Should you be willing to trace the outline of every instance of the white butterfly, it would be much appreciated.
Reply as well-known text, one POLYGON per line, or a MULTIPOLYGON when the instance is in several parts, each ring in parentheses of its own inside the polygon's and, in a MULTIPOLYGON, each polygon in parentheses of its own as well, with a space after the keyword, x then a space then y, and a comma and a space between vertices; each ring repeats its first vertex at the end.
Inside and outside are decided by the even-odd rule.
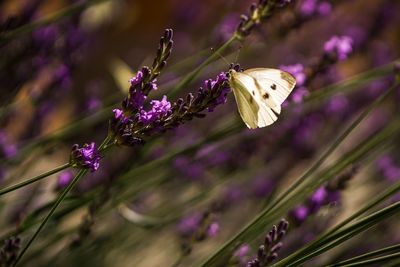
POLYGON ((264 127, 272 124, 277 120, 277 116, 281 111, 281 105, 288 96, 295 86, 296 82, 295 78, 289 73, 277 69, 261 68, 253 68, 242 72, 230 71, 229 83, 234 93, 240 115, 248 128, 254 129, 258 127, 264 127))

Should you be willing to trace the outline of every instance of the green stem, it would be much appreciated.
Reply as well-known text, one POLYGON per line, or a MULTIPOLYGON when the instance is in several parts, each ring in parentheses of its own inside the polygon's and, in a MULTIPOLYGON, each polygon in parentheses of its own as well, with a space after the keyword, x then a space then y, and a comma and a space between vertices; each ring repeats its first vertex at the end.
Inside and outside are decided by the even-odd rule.
MULTIPOLYGON (((375 258, 368 260, 363 261, 355 262, 351 264, 341 265, 339 266, 345 267, 364 266, 370 266, 373 264, 389 261, 391 260, 400 258, 400 252, 395 253, 384 256, 375 258)), ((399 266, 397 265, 392 265, 395 266, 399 266)))
MULTIPOLYGON (((58 207, 65 198, 69 192, 73 189, 80 179, 80 178, 84 176, 88 171, 87 169, 81 169, 71 182, 58 198, 47 215, 43 220, 38 228, 34 234, 30 239, 26 245, 18 256, 13 265, 13 267, 15 267, 21 259, 33 242, 39 234, 58 207)), ((99 147, 98 149, 101 150, 108 144, 112 137, 111 136, 107 136, 99 147)))
POLYGON ((289 262, 310 251, 315 248, 318 248, 324 242, 328 240, 333 240, 333 234, 358 217, 374 207, 394 194, 400 190, 400 182, 397 183, 378 196, 374 199, 368 204, 340 223, 323 235, 305 247, 286 258, 275 264, 278 266, 284 266, 289 262))
POLYGON ((4 188, 0 190, 0 196, 15 190, 23 187, 30 184, 41 180, 42 179, 59 172, 71 166, 70 163, 66 163, 66 164, 60 166, 55 168, 55 169, 49 171, 41 174, 32 178, 17 184, 4 188))
POLYGON ((383 94, 372 103, 367 109, 363 111, 349 127, 339 136, 323 154, 308 170, 289 187, 286 191, 279 195, 277 199, 271 203, 267 209, 267 211, 271 210, 274 207, 283 201, 284 199, 289 197, 291 193, 307 179, 311 174, 315 172, 336 149, 343 141, 371 112, 373 110, 393 91, 397 88, 399 84, 395 83, 392 87, 383 94))
POLYGON ((276 266, 299 266, 306 261, 340 244, 354 236, 370 228, 385 219, 392 216, 397 213, 400 209, 400 202, 397 202, 389 206, 362 219, 353 225, 341 230, 329 244, 330 240, 329 240, 320 244, 320 245, 315 251, 305 255, 296 261, 291 263, 282 263, 276 266))
POLYGON ((33 242, 46 224, 50 218, 64 199, 66 196, 74 187, 80 179, 83 176, 87 173, 87 169, 81 169, 79 172, 65 190, 60 195, 50 211, 44 219, 34 234, 30 239, 21 252, 18 256, 13 265, 13 267, 15 267, 21 259, 28 249, 33 242))
POLYGON ((377 250, 360 255, 347 260, 346 260, 336 263, 326 266, 329 267, 336 267, 345 266, 343 265, 349 266, 348 264, 359 262, 362 260, 370 258, 376 256, 386 253, 398 250, 400 249, 400 244, 398 244, 391 246, 387 247, 377 250))
POLYGON ((94 4, 99 3, 106 0, 90 0, 88 1, 78 2, 67 7, 44 18, 22 26, 18 28, 8 32, 6 32, 0 35, 0 43, 6 42, 19 35, 25 34, 29 33, 42 26, 44 26, 60 20, 66 17, 74 14, 79 12, 84 9, 94 4))

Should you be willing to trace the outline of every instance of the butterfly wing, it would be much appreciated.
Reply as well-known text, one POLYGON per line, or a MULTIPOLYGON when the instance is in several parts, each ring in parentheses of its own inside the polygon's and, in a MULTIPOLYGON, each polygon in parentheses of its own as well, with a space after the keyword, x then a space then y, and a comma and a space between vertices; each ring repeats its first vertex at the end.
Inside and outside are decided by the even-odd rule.
MULTIPOLYGON (((259 98, 263 98, 266 100, 272 100, 265 103, 272 108, 276 107, 281 105, 291 92, 295 86, 296 82, 295 78, 290 74, 286 72, 276 69, 260 68, 252 68, 254 69, 249 69, 243 72, 244 74, 248 75, 254 79, 258 89, 259 89, 259 98)), ((280 107, 278 113, 280 113, 280 107)))
POLYGON ((236 72, 231 74, 230 84, 233 90, 238 107, 239 112, 243 120, 248 128, 254 129, 258 127, 264 127, 269 125, 276 121, 277 117, 269 106, 270 105, 274 105, 273 109, 276 109, 276 113, 280 113, 280 106, 276 106, 272 99, 262 101, 260 98, 261 97, 259 93, 260 89, 257 88, 257 84, 253 77, 246 74, 236 72), (268 104, 267 106, 266 101, 268 104))

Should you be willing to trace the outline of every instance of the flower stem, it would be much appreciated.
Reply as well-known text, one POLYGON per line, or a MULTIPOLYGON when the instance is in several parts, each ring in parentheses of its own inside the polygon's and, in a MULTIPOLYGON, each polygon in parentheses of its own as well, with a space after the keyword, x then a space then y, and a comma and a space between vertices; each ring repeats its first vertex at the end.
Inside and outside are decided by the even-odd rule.
POLYGON ((36 238, 47 222, 61 203, 69 192, 70 192, 82 176, 83 176, 87 173, 87 169, 81 169, 72 181, 64 191, 60 195, 50 211, 47 215, 42 222, 39 227, 22 250, 20 254, 18 256, 13 265, 13 267, 15 267, 18 263, 36 238))
MULTIPOLYGON (((86 169, 81 169, 68 186, 61 194, 56 201, 47 215, 43 220, 38 228, 34 234, 30 239, 26 245, 18 256, 13 265, 13 267, 15 267, 29 248, 40 232, 44 227, 50 218, 67 195, 75 186, 77 184, 81 177, 82 177, 89 171, 86 169)), ((103 149, 103 147, 107 145, 111 139, 112 138, 109 134, 99 147, 99 150, 103 149)))
POLYGON ((0 196, 2 195, 10 192, 23 187, 30 184, 41 180, 42 179, 59 172, 71 166, 70 165, 69 163, 66 163, 52 170, 46 172, 27 180, 17 184, 4 188, 0 190, 0 196))

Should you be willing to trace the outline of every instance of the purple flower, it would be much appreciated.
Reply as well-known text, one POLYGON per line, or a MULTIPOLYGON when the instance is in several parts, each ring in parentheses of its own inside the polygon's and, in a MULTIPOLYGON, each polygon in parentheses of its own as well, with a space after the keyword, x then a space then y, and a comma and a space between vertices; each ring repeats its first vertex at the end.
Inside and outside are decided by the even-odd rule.
POLYGON ((326 111, 329 115, 332 114, 343 114, 347 110, 349 106, 349 102, 346 96, 342 95, 338 95, 331 97, 326 107, 326 111))
POLYGON ((216 106, 226 103, 228 94, 231 90, 229 86, 228 79, 228 78, 225 72, 221 72, 214 81, 210 79, 205 81, 205 89, 210 95, 217 94, 214 98, 209 104, 208 102, 208 106, 207 111, 212 112, 216 106))
POLYGON ((396 165, 393 158, 389 155, 385 155, 381 157, 378 159, 377 164, 379 170, 382 174, 384 178, 388 181, 392 183, 398 181, 400 177, 400 167, 396 165))
POLYGON ((178 232, 183 236, 190 236, 195 233, 198 228, 200 224, 202 219, 202 215, 200 213, 197 213, 193 214, 183 218, 179 223, 178 226, 178 232))
POLYGON ((234 257, 238 260, 240 264, 244 264, 248 259, 248 255, 251 249, 249 245, 247 244, 242 244, 238 249, 237 248, 233 254, 233 258, 234 257))
POLYGON ((304 87, 300 87, 295 89, 291 97, 291 100, 295 103, 302 103, 305 97, 306 97, 310 94, 308 90, 304 87))
POLYGON ((284 71, 288 72, 294 76, 296 80, 296 85, 297 87, 301 87, 305 83, 306 79, 306 76, 304 72, 304 67, 302 64, 298 63, 299 64, 287 65, 288 66, 282 65, 281 64, 280 69, 284 71))
POLYGON ((306 219, 309 215, 310 214, 309 209, 307 206, 303 205, 300 205, 298 206, 290 212, 290 216, 293 218, 296 223, 296 224, 300 224, 306 220, 306 219))
POLYGON ((138 71, 135 77, 132 77, 129 81, 132 87, 137 87, 135 86, 141 85, 141 84, 143 80, 143 73, 142 71, 138 71))
POLYGON ((60 189, 66 187, 72 180, 74 176, 74 173, 72 171, 68 170, 67 171, 61 172, 59 176, 58 177, 57 185, 57 189, 60 189))
POLYGON ((153 100, 149 103, 153 106, 152 107, 150 111, 141 110, 139 114, 139 121, 146 125, 147 125, 155 121, 156 121, 165 116, 168 116, 172 111, 172 107, 171 103, 167 100, 167 96, 164 95, 161 101, 157 100, 153 100))
POLYGON ((219 228, 220 228, 218 223, 217 222, 213 222, 208 226, 207 231, 207 235, 210 237, 212 237, 216 236, 219 230, 219 228))
POLYGON ((300 13, 304 16, 310 16, 315 14, 322 15, 328 15, 331 11, 332 8, 330 3, 324 1, 314 0, 305 0, 301 3, 300 8, 300 13))
POLYGON ((17 148, 15 144, 11 143, 9 139, 6 134, 7 133, 1 132, 0 133, 0 154, 6 158, 10 158, 16 155, 17 153, 17 148))
POLYGON ((353 49, 353 41, 351 37, 345 36, 340 36, 342 37, 337 36, 333 36, 332 38, 327 41, 324 45, 324 49, 325 53, 334 55, 339 59, 337 60, 342 60, 346 59, 353 49))
POLYGON ((80 149, 78 144, 75 144, 72 148, 70 159, 70 161, 71 165, 75 167, 89 169, 93 172, 97 170, 99 168, 99 164, 101 157, 94 142, 90 143, 92 144, 86 144, 81 148, 80 149))

